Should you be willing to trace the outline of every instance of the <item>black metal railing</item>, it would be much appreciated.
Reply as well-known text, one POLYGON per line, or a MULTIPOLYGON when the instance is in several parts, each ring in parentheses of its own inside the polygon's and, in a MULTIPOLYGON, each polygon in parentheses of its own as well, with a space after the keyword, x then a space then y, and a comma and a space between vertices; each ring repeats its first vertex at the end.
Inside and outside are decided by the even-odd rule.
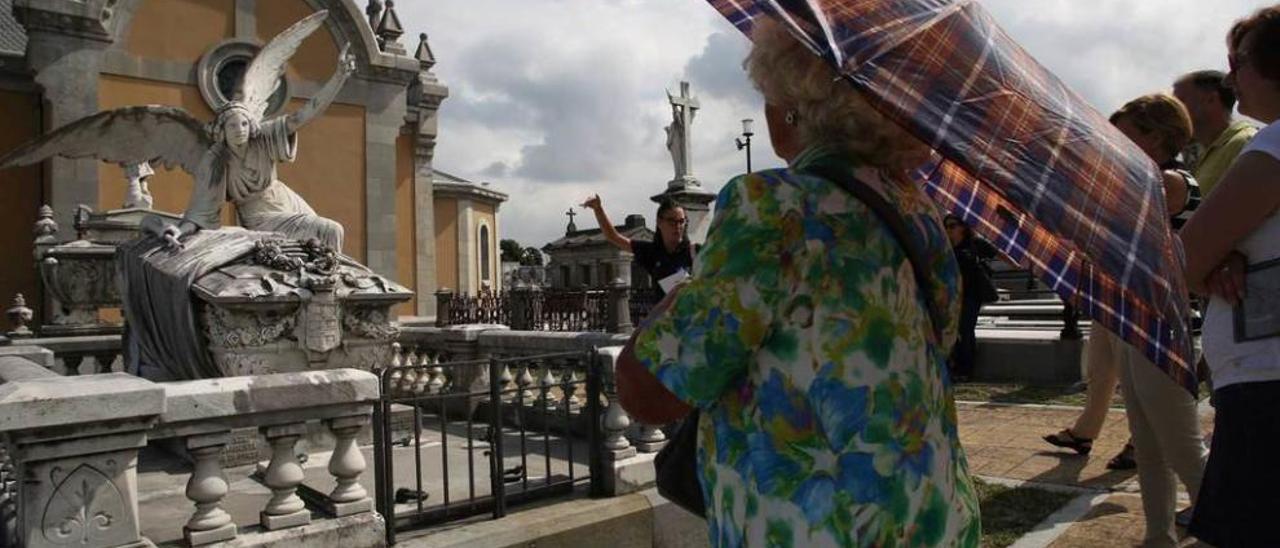
POLYGON ((567 332, 584 331, 614 331, 638 323, 660 299, 661 295, 655 289, 639 288, 617 287, 582 289, 535 289, 525 288, 473 296, 456 294, 450 291, 437 292, 437 326, 496 323, 522 330, 567 332), (614 307, 621 307, 623 314, 613 315, 614 307))
POLYGON ((429 359, 380 371, 382 394, 374 414, 376 507, 387 521, 387 541, 394 544, 397 531, 490 513, 494 519, 504 517, 507 507, 546 497, 569 495, 585 483, 594 497, 603 494, 601 423, 601 366, 594 350, 482 360, 443 362, 429 359))

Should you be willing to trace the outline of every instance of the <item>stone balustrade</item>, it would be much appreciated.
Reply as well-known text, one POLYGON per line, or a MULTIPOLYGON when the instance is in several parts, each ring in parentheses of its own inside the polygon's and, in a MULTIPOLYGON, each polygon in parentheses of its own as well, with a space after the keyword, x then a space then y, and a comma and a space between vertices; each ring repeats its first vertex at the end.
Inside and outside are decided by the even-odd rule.
POLYGON ((185 523, 146 525, 179 528, 189 546, 231 541, 239 545, 269 544, 286 538, 300 545, 341 537, 345 546, 374 546, 383 543, 384 520, 374 512, 372 499, 358 481, 368 466, 355 441, 369 420, 378 394, 378 378, 369 372, 347 369, 168 383, 156 383, 121 373, 60 377, 34 361, 10 355, 0 355, 0 474, 0 544, 37 547, 73 544, 100 546, 150 546, 140 532, 147 517, 138 514, 138 452, 150 442, 171 439, 192 463, 184 494, 193 506, 185 523), (270 448, 269 462, 258 478, 271 492, 254 525, 242 531, 221 504, 230 490, 219 457, 238 430, 254 427, 270 448), (296 449, 299 440, 308 433, 307 423, 320 423, 336 442, 326 469, 337 483, 330 492, 304 494, 303 471, 296 449))
POLYGON ((41 347, 53 352, 56 362, 49 364, 50 368, 67 376, 96 373, 123 372, 121 335, 102 335, 67 336, 18 339, 13 340, 12 347, 41 347), (86 366, 86 357, 91 359, 92 367, 86 366))
MULTIPOLYGON (((394 364, 405 365, 578 351, 597 348, 604 375, 603 396, 605 400, 601 427, 606 459, 614 470, 613 476, 606 479, 606 492, 620 494, 642 487, 653 480, 651 459, 668 441, 661 428, 634 422, 622 408, 617 397, 613 372, 616 360, 629 336, 615 333, 579 332, 518 331, 501 326, 470 325, 447 327, 403 327, 395 351, 394 364)), ((517 397, 528 405, 562 411, 565 404, 576 410, 582 403, 576 394, 560 388, 574 382, 572 369, 558 368, 556 364, 533 364, 521 362, 517 371, 503 372, 504 386, 518 388, 517 397)), ((406 373, 392 388, 424 395, 437 393, 452 386, 469 386, 470 379, 435 378, 426 386, 406 380, 410 373, 406 373)))

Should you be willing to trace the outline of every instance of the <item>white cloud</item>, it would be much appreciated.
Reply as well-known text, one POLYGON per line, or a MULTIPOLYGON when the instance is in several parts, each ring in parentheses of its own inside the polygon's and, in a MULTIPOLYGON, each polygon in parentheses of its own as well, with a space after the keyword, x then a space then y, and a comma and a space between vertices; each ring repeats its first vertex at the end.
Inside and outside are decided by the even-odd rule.
MULTIPOLYGON (((436 0, 398 3, 397 9, 407 31, 406 47, 419 32, 427 32, 438 62, 435 71, 452 92, 441 108, 440 138, 435 157, 438 168, 469 178, 489 181, 512 197, 501 209, 503 236, 537 247, 563 234, 566 210, 590 193, 600 192, 615 223, 629 213, 642 213, 652 222, 654 205, 647 198, 662 191, 673 173, 662 129, 670 120, 664 89, 676 90, 681 79, 690 80, 702 106, 694 125, 694 172, 712 192, 744 168, 744 156, 732 145, 746 116, 758 120, 752 160, 756 169, 781 165, 767 145, 761 102, 741 71, 748 42, 701 0, 436 0)), ((1134 96, 1167 89, 1178 75, 1199 68, 1225 68, 1224 35, 1234 20, 1265 4, 1258 0, 1220 0, 1212 3, 1192 0, 988 0, 983 3, 1013 38, 1102 112, 1110 112, 1134 96)), ((594 226, 594 220, 578 217, 579 227, 594 226)))

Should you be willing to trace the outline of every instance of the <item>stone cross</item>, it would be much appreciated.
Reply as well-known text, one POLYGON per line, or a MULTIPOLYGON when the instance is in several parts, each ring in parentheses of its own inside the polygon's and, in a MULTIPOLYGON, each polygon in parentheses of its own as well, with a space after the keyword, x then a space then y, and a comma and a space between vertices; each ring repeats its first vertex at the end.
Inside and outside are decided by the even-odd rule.
POLYGON ((692 180, 691 155, 691 126, 697 110, 700 106, 698 100, 690 95, 690 86, 688 82, 682 81, 680 85, 680 96, 673 96, 668 90, 667 95, 672 108, 673 123, 666 127, 667 139, 667 147, 672 156, 675 174, 673 181, 692 180))
POLYGON ((569 222, 565 232, 572 233, 578 231, 574 222, 574 217, 578 214, 576 214, 571 207, 565 214, 569 217, 569 222))

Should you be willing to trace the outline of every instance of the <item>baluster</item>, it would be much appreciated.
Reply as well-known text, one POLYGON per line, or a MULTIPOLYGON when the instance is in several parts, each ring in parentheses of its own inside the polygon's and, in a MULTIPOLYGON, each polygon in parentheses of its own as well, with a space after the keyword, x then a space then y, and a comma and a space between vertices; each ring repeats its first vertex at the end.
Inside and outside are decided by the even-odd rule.
POLYGON ((446 384, 447 380, 445 376, 444 369, 440 365, 442 357, 441 353, 437 352, 429 355, 431 367, 429 368, 430 378, 428 385, 429 393, 436 394, 441 392, 446 384))
POLYGON ((557 405, 556 397, 552 392, 552 388, 558 383, 552 372, 552 364, 549 359, 541 362, 543 374, 540 380, 542 406, 549 411, 556 409, 557 405))
POLYGON ((230 440, 230 433, 225 431, 212 434, 196 435, 185 438, 185 445, 194 462, 194 468, 187 484, 185 494, 195 504, 195 511, 183 529, 183 536, 189 545, 197 546, 234 539, 237 535, 237 528, 231 517, 219 504, 228 491, 228 485, 219 461, 221 453, 230 440))
POLYGON ((94 354, 94 359, 96 363, 96 367, 97 373, 109 373, 113 371, 112 367, 118 354, 115 350, 101 353, 94 354))
POLYGON ((666 439, 665 435, 659 427, 645 424, 640 424, 639 431, 633 444, 642 452, 656 452, 663 448, 666 444, 666 439))
POLYGON ((534 380, 529 370, 530 366, 530 361, 522 361, 521 371, 516 380, 517 385, 520 389, 520 396, 525 404, 528 405, 534 401, 535 394, 529 388, 533 385, 534 380))
POLYGON ((266 530, 276 530, 310 523, 310 514, 296 492, 297 486, 304 480, 304 474, 295 451, 296 442, 306 432, 305 423, 294 423, 285 425, 261 427, 260 430, 271 447, 272 455, 264 477, 264 483, 272 490, 272 495, 260 515, 260 523, 266 530))
POLYGON ((400 343, 396 342, 391 344, 392 350, 392 356, 389 366, 392 370, 388 379, 387 390, 391 393, 388 395, 395 395, 403 376, 403 371, 397 368, 402 367, 402 347, 400 343))
POLYGON ((509 362, 505 360, 505 356, 498 356, 498 359, 503 360, 499 380, 502 394, 501 397, 504 401, 510 401, 514 396, 514 394, 508 393, 508 389, 513 385, 514 377, 509 366, 509 362))
POLYGON ((413 392, 416 394, 423 394, 427 393, 430 379, 429 364, 429 358, 425 348, 420 352, 415 352, 415 360, 412 364, 415 372, 415 381, 413 385, 413 392))
POLYGON ((604 446, 613 456, 615 460, 634 456, 637 452, 625 435, 632 424, 629 416, 622 408, 616 393, 607 393, 608 406, 602 419, 602 428, 605 434, 604 446))
POLYGON ((571 412, 575 412, 579 410, 581 406, 581 401, 577 398, 575 394, 578 388, 578 381, 574 367, 576 361, 568 358, 561 360, 563 367, 561 370, 561 386, 563 398, 561 404, 561 409, 567 409, 571 412))
POLYGON ((66 371, 66 376, 77 376, 81 374, 79 369, 85 356, 79 355, 69 355, 63 357, 63 359, 66 371))
POLYGON ((407 347, 404 356, 402 365, 405 367, 399 388, 401 394, 405 396, 410 396, 414 394, 414 388, 419 379, 421 372, 416 366, 419 360, 416 347, 407 347))
POLYGON ((326 424, 336 439, 335 447, 328 465, 328 471, 336 480, 336 485, 329 495, 326 509, 335 517, 373 511, 373 502, 365 489, 358 481, 359 477, 366 469, 366 462, 355 441, 356 436, 369 420, 369 415, 357 415, 326 420, 326 424))

